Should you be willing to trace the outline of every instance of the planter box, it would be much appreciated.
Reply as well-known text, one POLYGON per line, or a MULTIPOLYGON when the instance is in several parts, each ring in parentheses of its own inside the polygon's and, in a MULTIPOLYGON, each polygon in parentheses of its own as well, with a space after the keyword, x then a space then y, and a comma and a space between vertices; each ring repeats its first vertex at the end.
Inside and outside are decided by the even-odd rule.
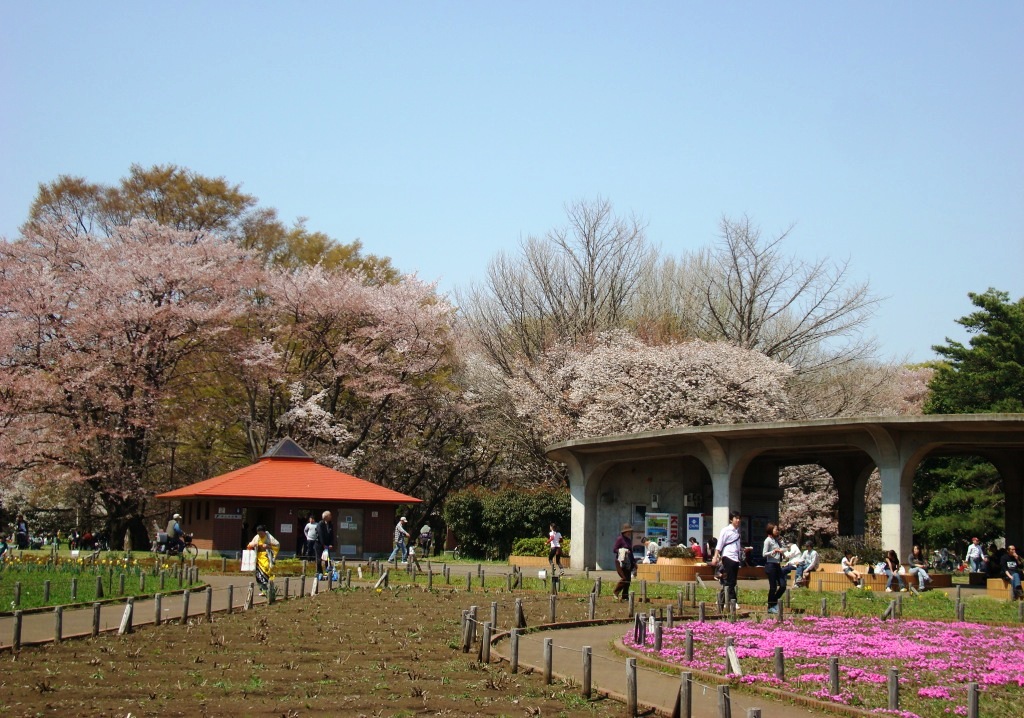
MULTIPOLYGON (((509 565, 525 568, 550 568, 550 564, 547 557, 529 556, 509 556, 508 561, 509 565)), ((563 555, 559 561, 563 569, 571 568, 569 556, 563 555)))
POLYGON ((694 582, 698 575, 705 581, 713 580, 714 572, 714 567, 704 564, 695 564, 693 559, 659 559, 658 564, 642 564, 638 565, 637 577, 648 580, 656 580, 660 577, 661 582, 694 582), (674 564, 678 562, 689 561, 689 564, 674 564))

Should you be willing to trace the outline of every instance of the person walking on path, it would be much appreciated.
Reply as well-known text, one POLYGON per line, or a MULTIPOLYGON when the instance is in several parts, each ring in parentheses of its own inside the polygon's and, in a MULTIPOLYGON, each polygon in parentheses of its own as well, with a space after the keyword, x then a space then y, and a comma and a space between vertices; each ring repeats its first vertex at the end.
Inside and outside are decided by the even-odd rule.
POLYGON ((624 601, 628 599, 631 579, 636 570, 636 563, 632 548, 632 540, 633 528, 631 524, 626 523, 621 526, 620 534, 615 541, 613 548, 616 570, 620 579, 613 592, 616 599, 624 601))
POLYGON ((256 528, 256 534, 246 547, 256 551, 255 580, 260 587, 260 595, 268 595, 270 583, 273 579, 273 569, 280 543, 262 524, 256 528))
POLYGON ((984 573, 986 560, 982 547, 978 538, 974 537, 968 547, 965 559, 969 566, 971 572, 978 573, 984 573))
POLYGON ((407 517, 403 516, 399 519, 394 530, 393 541, 393 550, 387 562, 395 561, 397 556, 399 561, 404 562, 407 560, 407 552, 406 548, 409 534, 404 525, 407 523, 407 517))
POLYGON ((330 553, 333 548, 334 535, 333 524, 333 517, 330 511, 324 511, 320 520, 316 525, 313 547, 317 564, 317 576, 323 578, 329 569, 330 553))
POLYGON ((786 586, 786 577, 781 566, 781 561, 784 551, 779 541, 779 527, 773 523, 768 523, 766 527, 766 536, 763 547, 763 555, 766 560, 765 569, 769 582, 769 588, 767 600, 769 614, 778 613, 778 600, 785 594, 786 586))
POLYGON ((725 594, 724 596, 726 603, 737 599, 736 584, 742 554, 741 549, 741 536, 739 530, 741 516, 738 511, 731 511, 729 515, 729 523, 721 530, 712 561, 713 565, 722 567, 721 583, 725 594))
POLYGON ((560 563, 560 559, 562 555, 561 542, 563 536, 559 533, 557 524, 551 523, 549 526, 549 533, 548 542, 549 546, 548 559, 551 569, 553 577, 562 575, 563 572, 560 563))
POLYGON ((433 533, 429 524, 424 524, 419 531, 418 541, 420 552, 429 559, 433 543, 433 533))

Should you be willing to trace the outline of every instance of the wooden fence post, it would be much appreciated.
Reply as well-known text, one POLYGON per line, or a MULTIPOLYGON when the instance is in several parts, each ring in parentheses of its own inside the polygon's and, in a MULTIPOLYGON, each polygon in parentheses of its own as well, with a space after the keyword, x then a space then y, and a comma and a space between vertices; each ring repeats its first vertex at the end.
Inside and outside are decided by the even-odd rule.
POLYGON ((510 665, 510 672, 514 674, 518 672, 519 656, 519 629, 515 627, 511 628, 510 665))
POLYGON ((483 625, 483 633, 481 645, 481 662, 486 664, 490 662, 490 650, 492 631, 492 622, 485 622, 483 625))
POLYGON ((678 698, 679 710, 678 714, 680 718, 692 718, 692 673, 684 671, 680 673, 680 684, 678 698))
POLYGON ((182 594, 182 606, 181 621, 184 625, 188 623, 190 596, 190 589, 185 589, 182 594))
POLYGON ((582 696, 586 699, 590 700, 592 693, 592 646, 583 646, 582 651, 582 696))
POLYGON ((58 644, 62 642, 62 638, 63 606, 57 605, 54 610, 55 623, 54 628, 54 642, 58 644))
POLYGON ((544 685, 550 685, 552 682, 553 645, 553 639, 549 637, 543 639, 543 679, 544 685))
POLYGON ((730 689, 728 685, 720 685, 718 688, 718 698, 719 718, 731 718, 731 706, 730 689))
POLYGON ((785 665, 783 648, 779 646, 774 648, 774 667, 775 677, 781 682, 785 682, 785 665))
POLYGON ((626 662, 627 703, 627 711, 629 716, 636 716, 638 708, 637 685, 637 663, 635 658, 628 658, 626 662))
POLYGON ((830 693, 830 695, 838 695, 840 692, 839 663, 838 657, 831 657, 829 660, 830 693))
POLYGON ((894 667, 890 667, 888 674, 888 709, 892 711, 899 711, 899 670, 894 667))
POLYGON ((14 612, 12 628, 12 647, 15 652, 21 649, 22 624, 22 617, 23 615, 21 610, 15 610, 14 612))

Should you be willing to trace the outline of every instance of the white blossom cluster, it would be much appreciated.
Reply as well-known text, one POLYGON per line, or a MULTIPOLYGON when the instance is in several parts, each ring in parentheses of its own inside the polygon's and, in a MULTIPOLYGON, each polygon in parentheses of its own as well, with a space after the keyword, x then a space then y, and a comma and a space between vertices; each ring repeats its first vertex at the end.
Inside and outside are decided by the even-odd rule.
POLYGON ((599 335, 591 346, 583 348, 558 347, 545 355, 537 365, 524 370, 512 379, 511 388, 520 416, 532 416, 549 441, 686 426, 774 420, 783 416, 787 408, 786 381, 792 369, 755 352, 724 343, 696 341, 652 346, 627 333, 619 331, 599 335))

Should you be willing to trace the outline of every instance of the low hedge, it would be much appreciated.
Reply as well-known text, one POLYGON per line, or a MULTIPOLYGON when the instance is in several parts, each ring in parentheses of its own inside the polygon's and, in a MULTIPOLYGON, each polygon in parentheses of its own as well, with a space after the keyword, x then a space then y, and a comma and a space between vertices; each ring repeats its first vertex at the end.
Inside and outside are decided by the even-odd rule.
MULTIPOLYGON (((547 539, 540 537, 530 538, 516 539, 513 544, 512 555, 517 556, 528 556, 547 557, 549 548, 547 539)), ((563 555, 568 555, 570 550, 570 539, 563 537, 561 544, 563 555)))

